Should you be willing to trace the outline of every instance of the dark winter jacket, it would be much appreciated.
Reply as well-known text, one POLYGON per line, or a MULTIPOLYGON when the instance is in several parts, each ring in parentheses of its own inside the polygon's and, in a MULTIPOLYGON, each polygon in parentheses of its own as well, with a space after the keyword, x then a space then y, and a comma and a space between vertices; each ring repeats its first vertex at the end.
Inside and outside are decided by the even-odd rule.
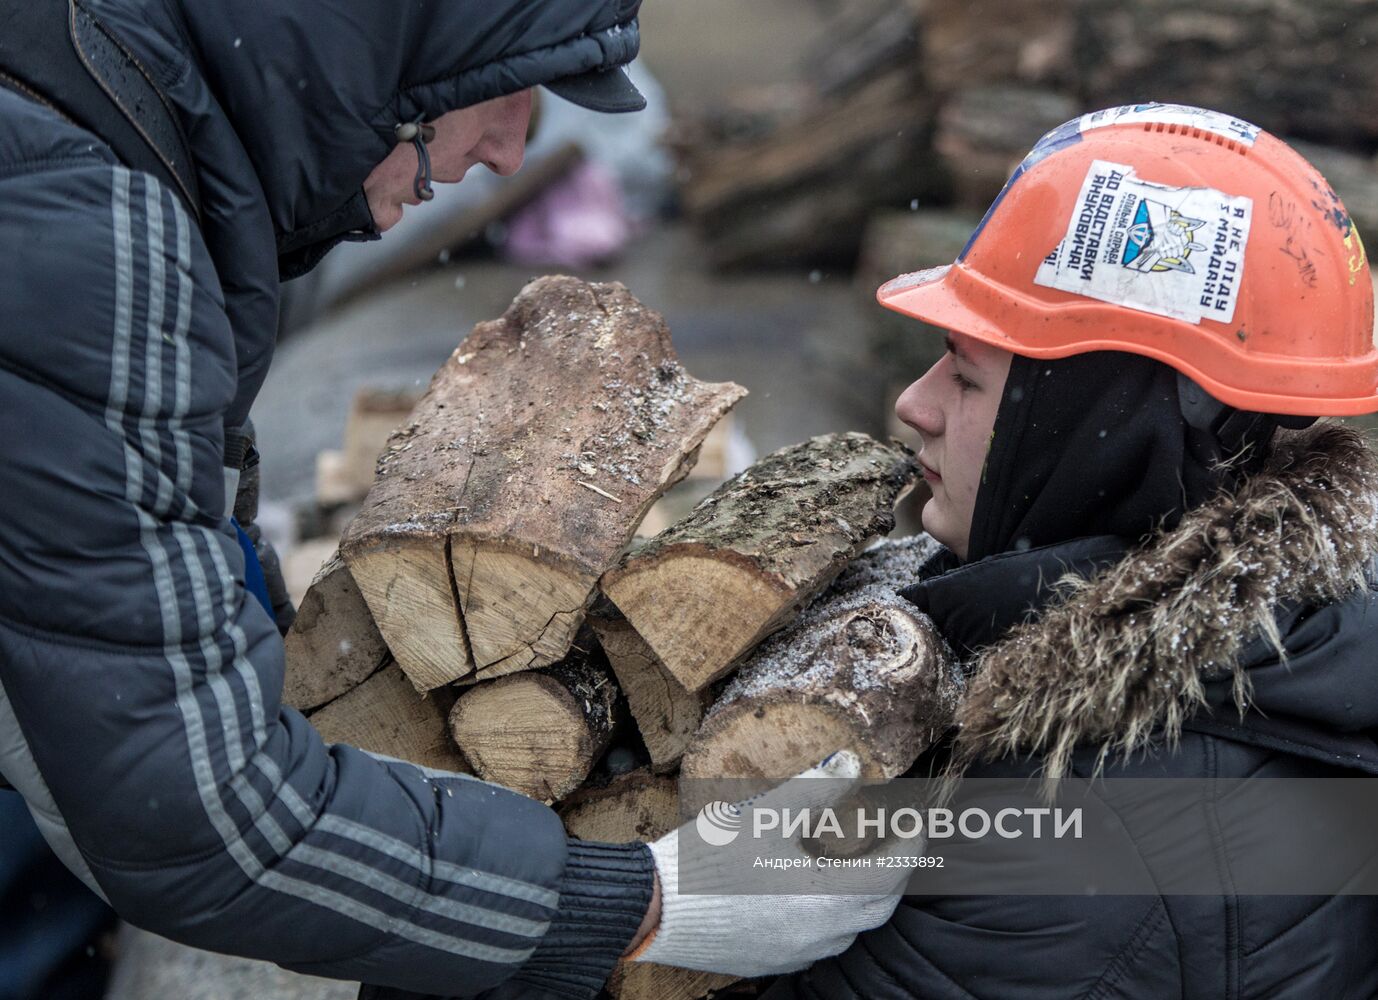
MULTIPOLYGON (((1264 472, 1186 516, 1180 525, 1128 554, 1114 538, 1085 539, 983 560, 924 581, 912 594, 955 645, 976 649, 957 742, 916 768, 947 761, 970 777, 1090 778, 1105 760, 1105 776, 1257 779, 1378 774, 1378 597, 1368 571, 1378 547, 1378 459, 1354 431, 1324 426, 1280 441, 1264 472), (1082 582, 1055 595, 1050 586, 1065 564, 1081 574, 1082 582), (1267 636, 1275 627, 1285 658, 1267 636), (1020 624, 1031 605, 1042 610, 1020 624)), ((1113 896, 909 896, 886 925, 859 937, 851 950, 773 985, 768 1000, 978 1000, 1098 998, 1370 998, 1378 996, 1378 898, 1371 896, 1252 896, 1237 892, 1232 879, 1244 863, 1224 834, 1198 846, 1216 861, 1217 880, 1209 894, 1113 896)), ((1143 826, 1122 813, 1127 834, 1140 846, 1143 826)))
POLYGON ((153 177, 124 168, 102 142, 42 104, 0 87, 0 446, 0 773, 24 795, 61 858, 129 921, 193 946, 276 961, 297 971, 465 996, 515 978, 567 996, 592 996, 633 934, 649 902, 653 864, 646 848, 574 844, 547 807, 497 787, 324 744, 300 714, 280 706, 284 650, 272 620, 244 590, 245 562, 228 518, 222 465, 228 435, 243 425, 274 350, 279 273, 298 273, 338 238, 374 234, 361 183, 394 146, 393 126, 631 58, 637 47, 636 0, 293 0, 289 3, 161 0, 82 0, 167 94, 193 155, 204 213, 199 223, 153 177))

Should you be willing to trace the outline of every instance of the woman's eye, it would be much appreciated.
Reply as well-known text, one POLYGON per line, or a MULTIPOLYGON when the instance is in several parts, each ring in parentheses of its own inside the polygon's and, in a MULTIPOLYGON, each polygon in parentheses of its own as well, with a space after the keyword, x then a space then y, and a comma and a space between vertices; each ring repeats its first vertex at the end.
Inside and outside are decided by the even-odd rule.
POLYGON ((975 384, 960 373, 954 369, 951 374, 952 379, 962 391, 975 388, 975 384))

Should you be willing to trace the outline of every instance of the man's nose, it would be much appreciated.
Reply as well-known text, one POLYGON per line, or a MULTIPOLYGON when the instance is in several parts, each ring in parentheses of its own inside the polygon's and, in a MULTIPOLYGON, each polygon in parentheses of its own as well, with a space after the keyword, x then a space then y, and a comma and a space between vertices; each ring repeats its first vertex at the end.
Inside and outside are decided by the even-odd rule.
POLYGON ((522 167, 533 107, 532 102, 532 92, 528 90, 512 96, 506 100, 506 113, 495 126, 489 130, 479 148, 475 151, 486 166, 495 173, 504 176, 515 174, 522 167))
POLYGON ((480 150, 483 163, 494 173, 503 176, 509 176, 518 172, 524 162, 525 142, 525 128, 521 132, 511 135, 504 134, 485 143, 484 149, 480 150))

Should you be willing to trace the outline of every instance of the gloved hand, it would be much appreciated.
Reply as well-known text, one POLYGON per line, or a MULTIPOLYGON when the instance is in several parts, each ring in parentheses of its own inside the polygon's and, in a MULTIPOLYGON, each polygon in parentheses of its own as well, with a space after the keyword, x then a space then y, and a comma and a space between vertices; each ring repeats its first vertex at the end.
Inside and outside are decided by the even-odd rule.
MULTIPOLYGON (((810 865, 791 870, 791 885, 805 891, 784 895, 680 894, 680 836, 687 824, 649 845, 655 857, 662 898, 660 923, 652 938, 630 959, 749 977, 792 972, 845 950, 858 934, 890 919, 912 870, 883 867, 847 870, 845 885, 859 894, 808 893, 809 886, 821 890, 838 885, 839 877, 820 869, 797 838, 786 846, 771 845, 770 858, 810 860, 810 865)), ((739 807, 745 816, 749 807, 787 809, 797 816, 802 809, 820 810, 843 799, 858 783, 861 763, 851 751, 839 751, 817 766, 739 807)), ((741 835, 730 844, 708 850, 696 849, 684 864, 720 865, 723 884, 740 883, 762 853, 762 842, 741 835)), ((923 849, 917 838, 867 856, 878 858, 890 853, 915 854, 923 849)))

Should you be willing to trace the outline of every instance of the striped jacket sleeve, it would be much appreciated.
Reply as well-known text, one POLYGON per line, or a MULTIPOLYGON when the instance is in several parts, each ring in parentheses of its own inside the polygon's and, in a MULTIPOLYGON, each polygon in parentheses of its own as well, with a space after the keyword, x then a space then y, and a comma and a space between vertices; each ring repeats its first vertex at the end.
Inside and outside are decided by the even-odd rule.
POLYGON ((592 997, 634 932, 650 899, 652 863, 646 848, 569 842, 550 809, 498 787, 324 744, 301 716, 280 706, 283 648, 272 621, 244 591, 242 556, 223 510, 222 417, 234 394, 234 343, 214 269, 192 222, 158 182, 74 149, 28 169, 0 169, 0 239, 12 261, 0 273, 0 425, 5 482, 0 498, 0 770, 24 795, 58 852, 129 921, 194 946, 273 961, 297 970, 447 996, 467 996, 504 983, 527 982, 558 996, 592 997))

